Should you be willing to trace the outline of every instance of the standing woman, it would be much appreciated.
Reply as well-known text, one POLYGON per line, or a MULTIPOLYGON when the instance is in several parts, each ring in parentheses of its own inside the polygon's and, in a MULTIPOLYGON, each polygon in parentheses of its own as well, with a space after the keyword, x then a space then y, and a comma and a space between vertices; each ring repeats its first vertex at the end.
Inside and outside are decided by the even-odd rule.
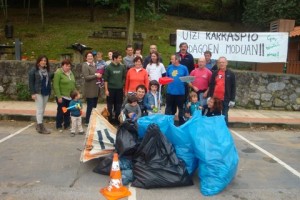
POLYGON ((149 63, 146 68, 147 71, 149 75, 149 79, 150 81, 154 80, 159 81, 159 77, 160 78, 166 75, 166 70, 163 64, 163 63, 160 62, 160 58, 158 53, 157 52, 153 52, 150 54, 151 58, 151 59, 149 63))
POLYGON ((140 57, 135 57, 133 61, 134 63, 134 67, 130 68, 127 73, 126 77, 125 88, 125 95, 129 94, 127 93, 132 93, 136 91, 136 87, 139 85, 145 85, 148 90, 149 84, 149 80, 147 71, 144 69, 142 63, 143 63, 143 59, 140 57))
POLYGON ((50 131, 44 126, 43 121, 44 114, 46 105, 48 101, 51 91, 51 80, 53 77, 53 73, 50 73, 50 68, 49 64, 48 59, 46 56, 42 55, 40 56, 39 56, 36 62, 35 67, 30 70, 29 73, 29 87, 32 99, 35 100, 36 108, 36 118, 37 122, 36 129, 38 133, 45 134, 50 134, 50 131))
POLYGON ((68 109, 65 113, 62 111, 62 107, 69 107, 69 104, 72 99, 71 100, 70 94, 75 88, 75 78, 73 73, 71 70, 71 64, 70 60, 66 59, 67 60, 63 60, 61 64, 61 68, 58 68, 54 75, 53 84, 54 91, 56 96, 57 107, 56 122, 56 129, 60 132, 64 131, 62 130, 63 125, 65 130, 66 129, 70 127, 70 113, 68 109))
POLYGON ((98 95, 99 97, 100 91, 100 87, 96 84, 97 82, 97 78, 102 78, 102 74, 98 73, 96 73, 96 67, 94 62, 94 58, 92 52, 87 52, 85 56, 86 61, 82 65, 82 73, 85 81, 84 86, 84 95, 86 99, 87 106, 86 113, 85 125, 87 126, 89 123, 89 121, 92 109, 97 107, 98 95))

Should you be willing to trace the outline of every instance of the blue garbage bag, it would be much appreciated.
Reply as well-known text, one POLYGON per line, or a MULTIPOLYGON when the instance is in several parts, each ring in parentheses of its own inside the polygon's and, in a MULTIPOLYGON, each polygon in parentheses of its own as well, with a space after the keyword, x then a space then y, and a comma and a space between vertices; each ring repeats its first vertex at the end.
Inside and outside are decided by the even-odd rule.
POLYGON ((183 160, 184 161, 189 174, 192 175, 197 168, 198 166, 198 160, 195 155, 194 153, 193 146, 193 142, 190 137, 187 131, 186 130, 186 126, 193 126, 189 124, 192 123, 192 119, 187 122, 180 127, 176 127, 174 124, 170 124, 168 129, 166 135, 168 139, 173 145, 175 149, 177 157, 183 160))
POLYGON ((199 160, 199 167, 200 189, 202 194, 207 196, 214 195, 222 191, 232 180, 236 175, 239 159, 237 151, 232 137, 227 127, 223 116, 207 117, 203 117, 199 111, 196 111, 192 118, 194 118, 193 122, 188 124, 184 127, 189 134, 193 142, 193 148, 196 156, 199 160))
POLYGON ((124 157, 120 157, 119 159, 119 163, 122 175, 122 183, 123 185, 127 185, 131 182, 132 182, 134 178, 133 179, 132 165, 132 161, 124 157))
POLYGON ((165 134, 169 128, 170 123, 171 124, 174 124, 174 117, 173 115, 155 114, 153 115, 145 116, 140 118, 137 120, 138 126, 138 134, 139 138, 143 138, 145 134, 149 124, 155 123, 156 124, 159 126, 161 132, 165 134))

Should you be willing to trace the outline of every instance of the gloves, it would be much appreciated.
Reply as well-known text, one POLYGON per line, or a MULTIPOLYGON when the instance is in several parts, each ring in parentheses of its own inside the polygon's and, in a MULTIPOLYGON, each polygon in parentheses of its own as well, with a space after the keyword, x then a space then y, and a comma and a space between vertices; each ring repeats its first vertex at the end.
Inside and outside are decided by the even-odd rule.
POLYGON ((230 101, 228 105, 230 107, 234 107, 235 106, 235 102, 234 101, 230 101))

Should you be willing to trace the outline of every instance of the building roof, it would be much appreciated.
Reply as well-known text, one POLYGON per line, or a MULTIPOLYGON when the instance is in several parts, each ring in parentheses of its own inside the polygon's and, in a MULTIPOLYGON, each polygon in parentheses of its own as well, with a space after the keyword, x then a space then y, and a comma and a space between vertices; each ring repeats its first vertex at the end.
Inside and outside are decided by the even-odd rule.
POLYGON ((300 26, 296 26, 296 28, 295 26, 293 30, 289 32, 289 36, 292 37, 300 36, 300 26))

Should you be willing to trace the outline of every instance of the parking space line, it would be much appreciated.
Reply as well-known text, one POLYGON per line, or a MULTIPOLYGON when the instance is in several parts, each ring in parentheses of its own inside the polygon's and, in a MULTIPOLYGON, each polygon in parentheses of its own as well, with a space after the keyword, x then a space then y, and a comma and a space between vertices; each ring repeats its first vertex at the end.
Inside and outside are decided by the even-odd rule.
POLYGON ((241 139, 253 146, 253 147, 257 149, 274 160, 277 162, 289 171, 295 175, 299 178, 300 178, 300 173, 296 170, 278 158, 267 151, 260 147, 254 143, 250 141, 235 131, 230 129, 230 131, 240 138, 241 139))
POLYGON ((17 135, 28 128, 34 125, 36 123, 32 123, 27 126, 23 128, 12 134, 11 134, 4 138, 0 140, 0 144, 1 143, 11 138, 16 135, 17 135))
POLYGON ((136 188, 135 187, 131 187, 131 183, 128 188, 130 189, 128 190, 132 193, 131 194, 128 198, 128 200, 136 200, 136 188))

